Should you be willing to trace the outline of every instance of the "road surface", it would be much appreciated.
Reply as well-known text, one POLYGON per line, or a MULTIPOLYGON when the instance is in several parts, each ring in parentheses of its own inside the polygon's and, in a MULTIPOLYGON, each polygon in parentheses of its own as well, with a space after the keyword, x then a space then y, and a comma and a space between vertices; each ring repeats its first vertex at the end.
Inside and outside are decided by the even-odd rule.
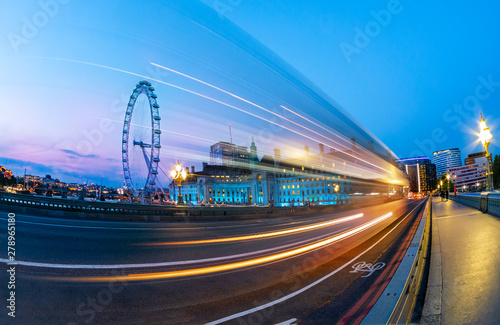
POLYGON ((395 271, 425 206, 425 200, 402 200, 373 207, 304 217, 294 215, 233 222, 181 222, 177 223, 149 222, 114 222, 55 219, 19 214, 15 216, 15 261, 8 261, 8 211, 0 211, 0 249, 2 301, 6 302, 12 293, 7 289, 10 269, 15 268, 15 318, 8 316, 9 309, 4 307, 0 319, 1 324, 277 324, 300 324, 359 323, 370 309, 395 271))

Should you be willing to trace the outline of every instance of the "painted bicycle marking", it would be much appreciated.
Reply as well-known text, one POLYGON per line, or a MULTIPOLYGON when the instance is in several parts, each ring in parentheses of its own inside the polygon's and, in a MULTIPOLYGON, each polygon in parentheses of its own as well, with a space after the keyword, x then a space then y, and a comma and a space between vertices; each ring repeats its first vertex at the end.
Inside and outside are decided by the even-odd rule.
POLYGON ((368 272, 367 274, 360 276, 363 277, 367 277, 371 276, 374 272, 381 269, 385 267, 386 264, 382 262, 375 263, 375 264, 363 262, 359 262, 355 264, 351 267, 355 270, 349 272, 351 273, 368 272))

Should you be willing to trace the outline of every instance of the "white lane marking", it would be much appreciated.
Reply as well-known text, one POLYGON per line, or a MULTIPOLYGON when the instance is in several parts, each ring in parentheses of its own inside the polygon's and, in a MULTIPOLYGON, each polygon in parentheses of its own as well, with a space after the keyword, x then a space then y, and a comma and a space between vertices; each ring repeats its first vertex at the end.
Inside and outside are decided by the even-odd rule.
POLYGON ((206 325, 214 325, 223 323, 227 321, 235 319, 246 315, 251 314, 260 310, 265 309, 280 303, 296 296, 304 292, 320 283, 334 275, 355 261, 363 255, 372 249, 377 245, 384 239, 393 231, 416 209, 426 201, 420 203, 409 213, 392 229, 375 243, 364 251, 340 267, 330 273, 310 284, 296 291, 281 298, 260 306, 255 307, 242 312, 231 315, 205 324, 206 325))
POLYGON ((374 272, 383 268, 386 264, 382 262, 375 263, 375 264, 363 262, 359 262, 355 264, 351 267, 355 270, 349 272, 352 273, 365 272, 369 272, 368 273, 360 277, 367 277, 371 276, 374 272))
MULTIPOLYGON (((233 255, 195 260, 179 261, 153 263, 131 264, 100 265, 65 264, 57 264, 16 260, 16 263, 20 265, 35 267, 71 269, 113 269, 136 268, 163 267, 170 266, 175 266, 200 263, 213 262, 230 259, 238 258, 280 250, 314 241, 320 240, 348 229, 347 226, 332 233, 330 233, 320 236, 280 246, 257 251, 250 252, 233 255)), ((9 259, 0 258, 0 262, 5 263, 9 262, 9 259)))
MULTIPOLYGON (((17 223, 22 223, 38 225, 46 226, 59 227, 89 229, 117 230, 177 230, 175 231, 184 230, 198 230, 215 229, 238 228, 243 228, 247 226, 263 226, 261 225, 271 226, 280 225, 280 226, 297 224, 298 223, 307 223, 307 221, 295 221, 282 224, 275 222, 266 222, 258 221, 254 223, 239 225, 229 225, 197 227, 136 227, 141 224, 130 225, 132 227, 115 227, 95 226, 75 225, 59 224, 45 223, 33 221, 16 220, 17 223)), ((4 218, 0 218, 1 221, 9 221, 4 218)), ((34 219, 38 217, 27 216, 34 219)), ((327 220, 332 220, 330 219, 324 219, 327 220)), ((338 217, 342 218, 343 216, 338 217)), ((315 222, 314 220, 311 222, 315 222)))
MULTIPOLYGON (((132 227, 113 227, 93 226, 77 225, 55 224, 38 222, 21 220, 16 220, 17 223, 22 223, 46 226, 59 227, 73 228, 92 229, 115 230, 184 230, 196 230, 230 228, 235 228, 245 226, 252 226, 256 225, 261 226, 260 220, 254 223, 239 225, 229 225, 198 227, 138 227, 136 226, 144 224, 143 222, 135 224, 131 224, 132 227)), ((286 223, 280 226, 286 225, 290 225, 300 223, 307 223, 307 221, 295 220, 291 218, 289 223, 286 223)), ((263 224, 273 226, 280 224, 275 222, 277 220, 271 220, 263 224)), ((40 217, 27 215, 23 214, 18 215, 34 219, 44 219, 44 217, 40 217)), ((408 202, 401 207, 409 205, 413 202, 408 202)), ((7 218, 0 218, 1 221, 7 221, 7 218)), ((88 222, 92 221, 76 220, 74 221, 88 222)), ((345 216, 341 215, 338 217, 341 218, 345 216)), ((321 214, 318 216, 322 216, 325 214, 321 214)), ((311 222, 317 221, 316 219, 311 222)), ((354 210, 355 212, 360 210, 354 210)), ((330 219, 324 219, 327 220, 332 220, 330 219)))
POLYGON ((295 325, 297 324, 297 320, 296 318, 292 318, 292 319, 282 322, 274 324, 275 325, 295 325))
POLYGON ((446 216, 434 218, 437 220, 442 219, 444 219, 457 217, 464 216, 472 216, 481 214, 485 214, 482 212, 474 212, 470 213, 457 215, 446 216))
MULTIPOLYGON (((150 263, 130 264, 112 264, 100 265, 72 264, 49 263, 25 261, 17 260, 17 263, 21 265, 33 267, 48 268, 71 269, 114 269, 137 268, 163 267, 195 264, 200 263, 213 262, 249 256, 277 250, 281 250, 286 248, 310 242, 310 241, 319 240, 346 230, 347 226, 338 231, 313 238, 289 244, 271 248, 258 251, 243 253, 234 255, 203 259, 182 261, 181 261, 150 263)), ((6 263, 10 260, 0 258, 0 263, 6 263)), ((32 222, 23 221, 30 224, 32 222)), ((410 204, 411 202, 404 205, 405 206, 410 204)))

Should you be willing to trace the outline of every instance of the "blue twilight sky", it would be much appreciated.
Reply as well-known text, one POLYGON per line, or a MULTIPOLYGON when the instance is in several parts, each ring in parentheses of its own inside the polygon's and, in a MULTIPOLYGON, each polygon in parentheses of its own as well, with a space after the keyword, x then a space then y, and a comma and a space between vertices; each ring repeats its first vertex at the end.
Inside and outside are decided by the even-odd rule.
POLYGON ((479 111, 483 111, 489 125, 498 139, 500 96, 500 62, 498 58, 500 51, 500 21, 497 17, 500 3, 492 1, 456 1, 449 3, 430 1, 295 1, 287 2, 258 0, 250 1, 242 0, 239 6, 227 11, 227 16, 288 61, 349 111, 352 115, 390 147, 400 157, 419 154, 431 155, 432 151, 452 147, 459 147, 465 155, 479 149, 479 145, 473 147, 474 136, 465 135, 459 121, 475 129, 479 111), (350 63, 341 49, 341 43, 355 45, 356 28, 364 30, 376 21, 372 12, 379 13, 393 5, 398 9, 385 27, 375 28, 368 44, 357 53, 349 54, 350 63), (490 79, 497 83, 490 89, 481 88, 479 98, 475 95, 477 87, 483 84, 479 78, 490 79))
MULTIPOLYGON (((275 61, 264 63, 256 58, 266 51, 254 44, 242 51, 244 37, 231 22, 237 25, 290 64, 327 94, 336 104, 384 143, 398 156, 432 155, 433 150, 460 147, 463 156, 481 150, 474 133, 477 128, 479 112, 483 112, 495 138, 499 138, 500 77, 499 4, 492 1, 455 1, 449 5, 428 1, 359 1, 355 3, 322 0, 312 1, 237 0, 143 1, 140 6, 131 1, 94 1, 42 0, 4 3, 0 16, 0 95, 2 99, 0 125, 0 164, 13 168, 15 173, 50 174, 68 182, 84 180, 99 182, 102 176, 109 185, 120 186, 122 120, 129 97, 137 81, 149 78, 156 89, 162 117, 162 163, 166 170, 178 158, 185 164, 200 167, 202 161, 208 161, 208 147, 216 141, 229 139, 227 126, 231 122, 234 142, 247 146, 255 139, 260 155, 272 152, 273 147, 282 148, 284 156, 298 156, 306 143, 317 152, 317 135, 276 127, 275 116, 283 104, 335 132, 348 133, 348 127, 323 112, 318 102, 304 95, 308 91, 277 75, 275 61), (266 112, 199 82, 156 66, 152 62, 202 80, 271 110, 266 112)), ((361 144, 364 137, 358 129, 352 136, 361 144)), ((497 150, 494 142, 491 147, 494 154, 497 150)))

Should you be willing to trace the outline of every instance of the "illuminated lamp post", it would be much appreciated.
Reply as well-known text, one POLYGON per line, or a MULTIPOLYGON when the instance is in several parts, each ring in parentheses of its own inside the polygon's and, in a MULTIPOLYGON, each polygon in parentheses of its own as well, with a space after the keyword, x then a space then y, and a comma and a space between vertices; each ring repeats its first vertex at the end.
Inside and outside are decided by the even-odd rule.
POLYGON ((187 174, 183 167, 180 164, 178 160, 177 163, 172 169, 170 173, 173 179, 173 180, 177 182, 179 191, 178 198, 178 205, 182 205, 184 204, 183 199, 183 197, 181 193, 181 182, 187 178, 187 174))
POLYGON ((492 138, 491 130, 487 127, 486 122, 481 113, 480 128, 480 132, 479 137, 482 144, 486 151, 487 166, 486 185, 486 190, 488 191, 493 191, 492 170, 490 162, 491 156, 489 152, 489 145, 492 138))

